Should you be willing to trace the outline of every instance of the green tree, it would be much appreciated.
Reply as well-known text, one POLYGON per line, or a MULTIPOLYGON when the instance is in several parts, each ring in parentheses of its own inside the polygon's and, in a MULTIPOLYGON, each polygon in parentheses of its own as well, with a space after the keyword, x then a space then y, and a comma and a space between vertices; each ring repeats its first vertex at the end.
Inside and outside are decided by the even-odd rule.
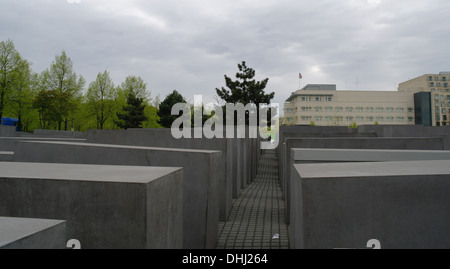
POLYGON ((119 128, 125 129, 134 128, 142 128, 142 123, 148 120, 147 116, 145 114, 145 109, 146 105, 143 98, 138 97, 131 92, 129 92, 127 96, 127 105, 123 109, 123 111, 117 113, 118 120, 115 122, 119 128))
POLYGON ((175 115, 171 115, 172 109, 173 106, 178 103, 186 103, 185 99, 184 98, 178 91, 174 90, 171 94, 167 95, 165 99, 160 103, 158 113, 159 119, 158 123, 163 127, 166 128, 170 128, 172 127, 172 123, 179 117, 175 115))
POLYGON ((23 131, 21 130, 27 131, 31 124, 29 115, 32 108, 32 104, 34 96, 33 87, 36 79, 36 75, 33 75, 30 67, 30 63, 25 60, 20 60, 17 67, 14 78, 13 83, 13 90, 10 96, 11 106, 11 110, 14 115, 18 118, 18 131, 23 131), (25 121, 23 120, 24 116, 28 118, 25 121))
POLYGON ((55 91, 59 94, 52 95, 56 98, 54 101, 57 116, 58 130, 62 130, 62 124, 64 121, 64 130, 67 130, 68 122, 70 115, 74 113, 80 98, 82 97, 81 93, 85 85, 85 81, 83 77, 76 74, 73 69, 73 62, 64 51, 59 55, 55 56, 55 60, 51 64, 50 68, 42 72, 41 77, 42 81, 41 82, 44 88, 49 91, 55 91))
POLYGON ((121 85, 120 87, 125 93, 127 97, 129 93, 132 93, 135 97, 140 98, 147 102, 151 102, 150 94, 151 94, 147 89, 147 85, 141 77, 135 76, 128 76, 125 80, 121 85))
POLYGON ((249 103, 253 103, 259 106, 259 104, 269 104, 274 97, 275 93, 265 94, 264 90, 268 83, 269 79, 267 78, 261 81, 256 81, 254 78, 256 73, 254 69, 247 67, 245 61, 238 65, 239 71, 236 75, 237 80, 233 80, 225 74, 225 79, 226 85, 229 89, 222 88, 220 89, 216 88, 216 93, 221 99, 227 103, 233 103, 231 104, 241 103, 245 105, 249 103))
POLYGON ((33 108, 37 109, 39 114, 40 127, 43 129, 49 129, 52 124, 58 121, 57 109, 55 104, 56 96, 58 92, 54 90, 47 90, 41 89, 33 101, 33 108))
POLYGON ((111 79, 108 70, 103 73, 99 73, 96 80, 89 85, 88 91, 86 96, 89 109, 91 113, 95 116, 96 120, 96 129, 103 129, 106 121, 112 116, 114 112, 116 107, 117 91, 111 79))
POLYGON ((142 125, 143 128, 162 128, 162 126, 158 123, 159 119, 158 112, 158 108, 153 105, 147 105, 145 108, 144 113, 147 117, 147 119, 142 125))
MULTIPOLYGON (((221 98, 226 104, 235 104, 240 103, 244 105, 251 103, 255 104, 258 109, 260 104, 270 104, 275 95, 274 92, 266 94, 264 90, 268 83, 269 79, 267 78, 261 81, 256 81, 254 78, 256 74, 254 69, 247 67, 246 63, 244 60, 238 67, 239 71, 236 75, 236 80, 233 80, 226 75, 224 76, 227 89, 223 87, 220 89, 216 87, 216 92, 219 98, 221 98)), ((249 113, 247 110, 245 120, 246 124, 249 124, 249 113)), ((226 108, 224 105, 223 110, 225 122, 226 124, 226 108)), ((266 115, 270 117, 271 109, 270 107, 266 115)), ((260 116, 258 113, 257 118, 258 125, 260 116)), ((238 121, 235 114, 235 125, 238 121)))
POLYGON ((14 83, 16 79, 17 75, 17 70, 20 65, 21 59, 20 55, 16 49, 14 43, 10 40, 0 42, 0 123, 3 116, 4 111, 9 101, 14 87, 14 83))

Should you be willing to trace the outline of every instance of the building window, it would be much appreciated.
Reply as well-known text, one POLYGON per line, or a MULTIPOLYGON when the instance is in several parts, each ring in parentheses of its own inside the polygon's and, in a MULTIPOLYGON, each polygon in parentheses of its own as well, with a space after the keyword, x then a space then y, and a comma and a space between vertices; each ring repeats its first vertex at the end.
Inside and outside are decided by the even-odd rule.
POLYGON ((430 75, 428 78, 429 81, 432 81, 433 79, 432 75, 431 77, 430 75))
POLYGON ((333 101, 332 100, 332 97, 326 97, 326 101, 329 102, 333 101))
POLYGON ((332 120, 332 116, 326 116, 326 121, 331 121, 332 120))
POLYGON ((322 121, 322 118, 324 117, 320 116, 316 116, 315 119, 317 121, 322 121))
POLYGON ((373 112, 374 108, 372 107, 367 107, 366 109, 368 110, 366 111, 370 113, 373 112))
POLYGON ((445 96, 444 98, 444 95, 441 95, 440 98, 442 100, 444 100, 445 96))
POLYGON ((394 118, 392 117, 388 117, 386 118, 388 122, 393 122, 394 118))
POLYGON ((377 121, 380 122, 384 121, 384 117, 377 117, 377 121))
POLYGON ((404 117, 397 117, 397 121, 399 122, 403 122, 404 121, 404 117))
POLYGON ((347 121, 352 122, 353 121, 353 117, 351 116, 347 116, 346 119, 347 121))
POLYGON ((287 108, 286 111, 288 113, 292 113, 294 110, 291 108, 287 108))
POLYGON ((302 116, 302 121, 309 121, 313 118, 311 116, 302 116))
POLYGON ((409 122, 414 122, 414 117, 408 117, 409 122))
POLYGON ((289 122, 293 121, 292 120, 292 118, 288 117, 287 120, 289 122))
POLYGON ((328 112, 332 112, 333 108, 329 106, 327 107, 326 108, 327 113, 328 112))
POLYGON ((443 84, 444 86, 442 87, 447 88, 448 88, 448 83, 447 82, 443 84))
POLYGON ((314 99, 318 102, 322 101, 322 98, 321 97, 317 97, 314 99))
POLYGON ((302 101, 311 101, 311 97, 309 96, 302 96, 302 101))
POLYGON ((382 113, 384 110, 382 107, 378 107, 376 110, 378 113, 382 113))
POLYGON ((353 107, 346 107, 346 111, 349 112, 353 112, 353 107))
POLYGON ((356 110, 357 112, 362 113, 363 111, 363 107, 357 107, 356 110))
POLYGON ((430 85, 430 87, 435 87, 435 86, 434 82, 431 82, 430 85))
POLYGON ((436 120, 438 121, 442 120, 441 119, 440 115, 436 115, 436 120))
POLYGON ((441 102, 441 106, 444 107, 446 106, 446 103, 445 102, 441 102))
POLYGON ((397 108, 397 112, 400 113, 404 111, 404 108, 397 108))
POLYGON ((336 107, 336 112, 342 112, 343 110, 343 108, 341 107, 336 107))
POLYGON ((408 109, 409 114, 410 113, 414 112, 414 108, 410 107, 408 109))
POLYGON ((441 83, 439 82, 437 82, 436 85, 436 87, 441 87, 441 83))
POLYGON ((386 110, 387 112, 392 113, 394 109, 391 107, 390 107, 386 108, 386 110))
POLYGON ((435 94, 435 100, 439 100, 440 95, 439 94, 435 94))
POLYGON ((322 111, 322 107, 315 107, 315 111, 317 112, 321 112, 322 111))
POLYGON ((361 116, 359 116, 355 118, 357 119, 355 120, 359 121, 363 121, 363 117, 361 116))
POLYGON ((302 107, 302 111, 305 112, 311 111, 313 109, 310 107, 302 107))
POLYGON ((446 77, 442 77, 442 81, 445 81, 443 82, 447 81, 447 78, 446 77))
POLYGON ((436 108, 436 114, 439 114, 440 112, 440 108, 436 108))
POLYGON ((445 108, 442 109, 442 114, 447 114, 447 109, 445 108))
POLYGON ((365 119, 368 119, 366 120, 370 122, 374 121, 374 117, 370 116, 365 119))

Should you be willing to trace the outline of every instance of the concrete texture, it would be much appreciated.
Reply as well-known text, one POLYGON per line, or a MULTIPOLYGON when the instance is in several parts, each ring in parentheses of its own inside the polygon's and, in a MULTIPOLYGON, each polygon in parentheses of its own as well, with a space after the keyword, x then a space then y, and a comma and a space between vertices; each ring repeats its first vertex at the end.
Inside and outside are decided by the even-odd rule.
POLYGON ((0 125, 0 137, 12 137, 17 136, 16 132, 16 128, 17 127, 13 126, 0 125))
POLYGON ((12 161, 14 158, 14 152, 10 151, 0 151, 0 162, 8 161, 12 161))
MULTIPOLYGON (((331 137, 329 138, 285 138, 284 142, 281 146, 279 158, 280 170, 280 177, 283 193, 283 197, 286 202, 289 201, 289 194, 288 189, 290 169, 291 157, 290 149, 294 148, 317 148, 340 149, 388 149, 411 150, 444 150, 444 139, 440 137, 407 137, 403 138, 395 137, 380 138, 376 137, 341 137, 339 138, 331 137)), ((289 211, 289 204, 286 204, 287 211, 289 211)))
POLYGON ((59 138, 63 138, 82 139, 86 139, 87 137, 87 132, 79 132, 51 130, 47 130, 37 129, 33 131, 33 134, 24 133, 20 133, 21 136, 27 136, 31 135, 35 137, 59 138))
MULTIPOLYGON (((305 148, 299 149, 291 149, 290 165, 288 163, 286 175, 291 173, 291 171, 293 164, 310 163, 329 163, 352 162, 379 162, 402 161, 425 160, 450 160, 450 151, 428 151, 424 150, 420 151, 416 150, 372 150, 354 149, 309 149, 305 148)), ((292 180, 289 176, 284 183, 286 195, 286 210, 289 214, 290 207, 290 196, 295 195, 290 187, 292 183, 292 180)), ((287 215, 287 222, 290 222, 288 213, 287 215)))
POLYGON ((10 217, 50 219, 57 219, 66 220, 66 238, 79 240, 84 249, 169 249, 182 248, 183 240, 183 168, 153 167, 56 164, 1 162, 0 170, 0 215, 10 217))
POLYGON ((215 151, 146 147, 100 144, 56 142, 17 142, 15 150, 15 161, 22 162, 62 163, 85 164, 116 165, 183 167, 184 174, 183 193, 184 236, 183 248, 194 249, 208 249, 215 248, 217 244, 217 230, 219 219, 219 172, 216 168, 220 166, 221 152, 215 151))
POLYGON ((220 200, 219 217, 221 221, 225 221, 228 217, 231 211, 233 196, 236 197, 240 191, 237 184, 242 181, 241 185, 245 184, 247 177, 246 163, 248 160, 244 157, 243 153, 249 150, 245 148, 245 143, 241 143, 238 147, 240 151, 239 153, 235 152, 236 146, 236 139, 227 139, 187 138, 175 139, 172 135, 170 129, 131 129, 127 130, 88 130, 87 137, 87 142, 93 143, 154 147, 182 148, 189 149, 214 150, 221 151, 222 155, 218 170, 220 171, 219 176, 220 191, 219 196, 220 200), (239 173, 243 179, 237 179, 233 176, 239 173), (236 160, 240 164, 237 169, 235 165, 237 165, 236 160))
POLYGON ((14 151, 15 147, 15 142, 18 141, 57 141, 72 142, 76 142, 81 143, 86 141, 85 139, 81 139, 61 138, 57 138, 37 137, 0 137, 0 151, 14 151))
POLYGON ((66 249, 66 221, 58 220, 34 219, 0 217, 0 249, 66 249))
POLYGON ((296 164, 292 170, 293 185, 296 195, 291 197, 291 248, 321 249, 344 248, 360 248, 365 246, 368 240, 373 239, 380 240, 382 249, 450 249, 450 199, 448 193, 450 189, 450 160, 428 161, 382 162, 356 163, 296 164))

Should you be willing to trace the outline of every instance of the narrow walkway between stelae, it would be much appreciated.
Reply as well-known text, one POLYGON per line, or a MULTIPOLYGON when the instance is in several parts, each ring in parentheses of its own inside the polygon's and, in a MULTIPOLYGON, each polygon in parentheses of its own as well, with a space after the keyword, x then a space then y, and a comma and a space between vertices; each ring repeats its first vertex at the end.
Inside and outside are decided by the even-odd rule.
POLYGON ((274 150, 264 150, 263 154, 258 165, 258 174, 255 180, 243 190, 239 198, 234 200, 233 205, 228 221, 219 223, 219 237, 217 249, 289 249, 289 243, 288 229, 285 219, 285 209, 278 175, 277 158, 274 150))

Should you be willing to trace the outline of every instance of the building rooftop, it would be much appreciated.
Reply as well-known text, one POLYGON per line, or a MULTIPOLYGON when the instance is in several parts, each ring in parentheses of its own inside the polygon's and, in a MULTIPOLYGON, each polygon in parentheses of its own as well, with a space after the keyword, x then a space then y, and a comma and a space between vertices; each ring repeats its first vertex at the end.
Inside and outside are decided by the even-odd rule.
POLYGON ((292 93, 292 94, 286 101, 286 102, 290 102, 291 101, 296 97, 300 95, 301 95, 301 91, 311 90, 320 91, 336 91, 337 89, 336 84, 308 84, 305 86, 300 90, 292 93))

